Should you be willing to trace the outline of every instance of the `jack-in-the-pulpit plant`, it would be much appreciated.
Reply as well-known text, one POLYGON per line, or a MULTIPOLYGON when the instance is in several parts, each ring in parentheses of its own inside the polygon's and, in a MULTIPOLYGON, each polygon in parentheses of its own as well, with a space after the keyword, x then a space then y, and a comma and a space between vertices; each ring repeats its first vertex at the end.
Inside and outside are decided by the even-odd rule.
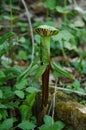
POLYGON ((46 64, 47 64, 46 68, 43 74, 42 75, 42 105, 45 106, 48 104, 48 100, 49 92, 48 93, 49 89, 49 77, 51 65, 50 64, 50 42, 51 36, 56 34, 60 31, 59 30, 51 26, 46 25, 42 25, 38 27, 35 29, 35 32, 39 34, 41 37, 41 46, 40 44, 41 49, 41 53, 40 57, 41 65, 46 64))
POLYGON ((40 54, 39 53, 40 57, 40 62, 38 61, 33 62, 23 73, 19 76, 18 81, 22 81, 20 80, 23 79, 31 75, 32 71, 33 72, 35 73, 33 78, 32 81, 32 82, 37 80, 42 77, 42 109, 47 106, 48 102, 49 92, 49 81, 50 69, 52 72, 52 70, 56 71, 56 72, 61 74, 67 77, 68 78, 72 78, 70 74, 61 67, 59 66, 55 63, 50 60, 50 44, 51 36, 55 35, 59 33, 59 30, 51 26, 46 25, 42 25, 40 26, 36 28, 35 27, 35 32, 41 36, 41 41, 40 46, 39 46, 41 51, 39 52, 40 54))

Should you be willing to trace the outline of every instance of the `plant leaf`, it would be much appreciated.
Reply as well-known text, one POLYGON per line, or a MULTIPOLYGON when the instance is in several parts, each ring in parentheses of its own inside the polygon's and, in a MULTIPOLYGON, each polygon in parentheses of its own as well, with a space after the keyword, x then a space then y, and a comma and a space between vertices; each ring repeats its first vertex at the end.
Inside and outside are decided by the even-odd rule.
POLYGON ((33 124, 33 123, 26 120, 24 121, 23 121, 17 126, 23 130, 30 130, 35 128, 35 124, 33 124))
POLYGON ((0 70, 0 81, 4 79, 5 77, 6 79, 6 76, 2 70, 0 70))
POLYGON ((51 1, 53 0, 47 0, 44 2, 44 6, 49 9, 51 10, 55 9, 56 4, 56 0, 51 1))
POLYGON ((32 81, 33 82, 39 79, 45 70, 47 66, 47 64, 43 64, 45 65, 40 65, 37 69, 34 77, 32 81))
POLYGON ((0 38, 0 44, 2 44, 8 39, 13 36, 14 36, 14 33, 12 32, 10 32, 6 34, 0 38))
POLYGON ((26 51, 22 50, 19 50, 17 57, 19 60, 27 60, 28 56, 27 58, 27 54, 26 51))
POLYGON ((21 74, 18 78, 18 82, 19 81, 24 78, 29 77, 27 76, 31 75, 31 73, 35 71, 38 67, 38 64, 36 63, 37 64, 33 63, 21 74))
POLYGON ((60 6, 56 6, 56 11, 63 14, 67 14, 70 13, 70 10, 66 8, 64 8, 60 6))
POLYGON ((10 130, 13 125, 14 120, 12 119, 14 118, 11 118, 4 120, 2 124, 0 125, 0 129, 2 130, 6 130, 4 129, 9 130, 10 130))
POLYGON ((20 111, 22 120, 25 120, 30 118, 32 113, 31 112, 31 107, 30 107, 26 105, 21 105, 20 107, 20 111))
POLYGON ((69 40, 74 39, 74 37, 71 33, 66 30, 63 30, 59 32, 60 33, 54 36, 53 37, 54 42, 55 41, 59 41, 59 42, 63 40, 66 41, 71 41, 69 40))
POLYGON ((21 82, 17 82, 15 86, 18 90, 21 90, 26 87, 27 83, 27 79, 23 79, 21 82))
POLYGON ((54 69, 54 70, 68 78, 73 79, 73 77, 65 70, 60 66, 58 66, 55 62, 51 62, 52 69, 54 69))
POLYGON ((23 99, 24 97, 24 92, 19 90, 16 90, 15 93, 19 98, 23 99))
POLYGON ((33 87, 30 87, 26 88, 26 91, 30 93, 35 93, 40 92, 40 89, 33 87))
POLYGON ((76 89, 80 88, 80 82, 77 80, 76 79, 73 83, 74 88, 76 89))
POLYGON ((62 130, 64 128, 65 124, 63 122, 59 121, 55 122, 56 123, 49 125, 51 126, 47 125, 43 125, 45 126, 39 128, 39 130, 62 130))
POLYGON ((44 123, 49 126, 51 125, 53 120, 51 116, 45 115, 44 118, 44 123))
POLYGON ((35 94, 31 93, 33 94, 30 94, 26 97, 25 104, 29 106, 30 107, 32 107, 34 103, 35 99, 35 94))
POLYGON ((3 108, 1 109, 6 109, 7 107, 3 104, 0 103, 0 109, 3 108))
POLYGON ((78 20, 73 23, 75 27, 84 27, 85 25, 85 23, 83 22, 84 21, 78 20))

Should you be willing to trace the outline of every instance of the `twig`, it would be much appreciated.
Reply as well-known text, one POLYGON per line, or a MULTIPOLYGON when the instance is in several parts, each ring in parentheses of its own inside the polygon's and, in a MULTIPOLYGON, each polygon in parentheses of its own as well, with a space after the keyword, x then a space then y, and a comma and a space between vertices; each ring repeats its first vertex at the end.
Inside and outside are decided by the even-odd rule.
MULTIPOLYGON (((69 92, 78 94, 86 96, 86 93, 81 92, 70 89, 58 87, 56 87, 56 90, 68 91, 69 92)), ((51 88, 55 88, 55 86, 50 86, 51 88)))
POLYGON ((25 0, 21 0, 25 8, 28 21, 30 29, 31 38, 32 44, 32 63, 34 59, 34 41, 33 30, 31 22, 30 14, 27 6, 25 2, 25 0))
POLYGON ((54 95, 53 100, 53 104, 52 117, 52 124, 54 123, 53 120, 54 122, 53 118, 54 120, 54 115, 55 105, 56 97, 56 93, 57 83, 57 79, 55 82, 54 95))

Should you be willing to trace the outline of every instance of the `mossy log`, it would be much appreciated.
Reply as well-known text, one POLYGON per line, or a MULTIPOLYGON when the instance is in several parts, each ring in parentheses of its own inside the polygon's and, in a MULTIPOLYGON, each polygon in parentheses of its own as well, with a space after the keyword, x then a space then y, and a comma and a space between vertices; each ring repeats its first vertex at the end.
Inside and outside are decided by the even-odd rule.
POLYGON ((56 99, 55 110, 55 118, 58 119, 62 120, 63 121, 69 125, 71 125, 73 128, 73 130, 86 130, 86 106, 84 105, 82 105, 75 100, 74 101, 74 97, 72 97, 62 92, 58 91, 56 95, 56 99))
MULTIPOLYGON (((86 130, 86 106, 79 103, 74 99, 75 98, 63 92, 59 91, 57 91, 56 95, 55 110, 55 120, 59 120, 57 119, 61 120, 70 126, 72 126, 73 130, 86 130)), ((38 95, 37 96, 36 101, 34 107, 34 112, 38 120, 39 124, 41 124, 42 119, 41 119, 44 114, 46 114, 47 110, 45 109, 46 110, 41 112, 41 94, 40 94, 38 95)))

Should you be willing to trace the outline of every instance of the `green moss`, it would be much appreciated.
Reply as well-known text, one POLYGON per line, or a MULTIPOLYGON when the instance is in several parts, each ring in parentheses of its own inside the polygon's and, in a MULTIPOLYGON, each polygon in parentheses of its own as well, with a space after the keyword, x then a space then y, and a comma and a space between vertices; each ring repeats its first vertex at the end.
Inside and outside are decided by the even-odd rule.
POLYGON ((56 103, 55 108, 56 116, 55 114, 56 118, 57 118, 65 122, 65 123, 71 125, 69 126, 73 126, 73 129, 76 130, 86 130, 86 106, 82 105, 79 103, 74 100, 76 99, 72 99, 72 97, 68 95, 65 94, 65 93, 58 91, 56 95, 56 103))

